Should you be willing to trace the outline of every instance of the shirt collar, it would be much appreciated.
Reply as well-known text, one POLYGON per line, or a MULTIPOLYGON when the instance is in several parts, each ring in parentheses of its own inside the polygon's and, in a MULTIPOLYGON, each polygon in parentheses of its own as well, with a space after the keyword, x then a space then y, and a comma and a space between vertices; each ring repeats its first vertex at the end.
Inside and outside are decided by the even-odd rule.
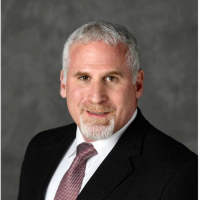
MULTIPOLYGON (((121 128, 121 129, 111 136, 109 138, 92 142, 91 142, 98 153, 102 160, 106 159, 105 158, 113 148, 119 139, 128 127, 133 121, 135 118, 137 114, 137 109, 136 109, 133 115, 126 125, 121 128)), ((86 142, 82 135, 78 126, 77 125, 76 138, 72 145, 72 149, 71 147, 68 154, 68 158, 69 157, 76 153, 76 149, 78 145, 84 142, 86 142)))

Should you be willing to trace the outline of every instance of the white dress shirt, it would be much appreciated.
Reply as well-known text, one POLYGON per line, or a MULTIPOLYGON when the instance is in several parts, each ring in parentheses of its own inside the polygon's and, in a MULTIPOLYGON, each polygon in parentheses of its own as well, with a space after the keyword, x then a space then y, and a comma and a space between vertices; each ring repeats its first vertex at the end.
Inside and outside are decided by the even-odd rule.
MULTIPOLYGON (((137 108, 132 117, 125 126, 110 137, 106 139, 93 142, 91 142, 98 153, 98 154, 88 159, 86 166, 85 172, 85 176, 84 176, 82 185, 80 191, 81 191, 103 161, 107 156, 109 153, 113 148, 121 136, 125 131, 130 124, 135 118, 137 114, 137 108)), ((76 150, 77 146, 81 143, 86 142, 83 137, 78 127, 77 126, 76 137, 75 139, 64 156, 58 166, 48 186, 45 198, 45 200, 53 200, 55 196, 58 187, 62 178, 72 163, 76 155, 76 150)))

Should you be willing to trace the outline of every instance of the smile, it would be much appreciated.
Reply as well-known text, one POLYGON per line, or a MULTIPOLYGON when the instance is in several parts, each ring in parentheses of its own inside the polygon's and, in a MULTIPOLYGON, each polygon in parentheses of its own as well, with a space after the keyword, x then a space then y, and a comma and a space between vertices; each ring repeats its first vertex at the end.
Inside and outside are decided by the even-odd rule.
POLYGON ((108 112, 99 112, 85 111, 87 112, 89 116, 98 117, 104 117, 108 115, 110 113, 108 112))
POLYGON ((101 115, 106 114, 108 113, 100 112, 93 112, 87 111, 91 114, 101 115))

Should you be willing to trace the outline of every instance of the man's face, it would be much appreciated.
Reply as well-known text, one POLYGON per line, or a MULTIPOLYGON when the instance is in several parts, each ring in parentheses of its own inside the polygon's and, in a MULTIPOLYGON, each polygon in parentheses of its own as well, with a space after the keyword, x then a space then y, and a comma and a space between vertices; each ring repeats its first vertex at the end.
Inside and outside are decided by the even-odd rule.
POLYGON ((129 121, 137 107, 137 100, 142 95, 143 85, 143 72, 141 69, 138 73, 136 85, 132 83, 132 77, 129 69, 127 65, 126 55, 127 49, 122 43, 114 47, 108 45, 101 41, 97 42, 91 42, 87 44, 82 44, 80 43, 72 45, 70 52, 70 64, 67 76, 67 83, 63 82, 63 74, 61 70, 61 90, 60 92, 62 97, 67 99, 67 105, 70 113, 75 122, 79 127, 86 141, 92 141, 106 138, 119 130, 129 121))

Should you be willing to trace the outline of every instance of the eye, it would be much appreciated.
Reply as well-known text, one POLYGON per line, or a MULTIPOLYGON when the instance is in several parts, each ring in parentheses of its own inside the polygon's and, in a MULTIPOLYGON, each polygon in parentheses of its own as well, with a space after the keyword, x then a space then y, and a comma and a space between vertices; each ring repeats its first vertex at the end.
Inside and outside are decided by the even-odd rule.
POLYGON ((114 82, 118 80, 116 77, 112 76, 107 76, 105 79, 110 82, 114 82))
POLYGON ((91 78, 88 76, 82 76, 78 78, 83 81, 87 81, 91 78))

